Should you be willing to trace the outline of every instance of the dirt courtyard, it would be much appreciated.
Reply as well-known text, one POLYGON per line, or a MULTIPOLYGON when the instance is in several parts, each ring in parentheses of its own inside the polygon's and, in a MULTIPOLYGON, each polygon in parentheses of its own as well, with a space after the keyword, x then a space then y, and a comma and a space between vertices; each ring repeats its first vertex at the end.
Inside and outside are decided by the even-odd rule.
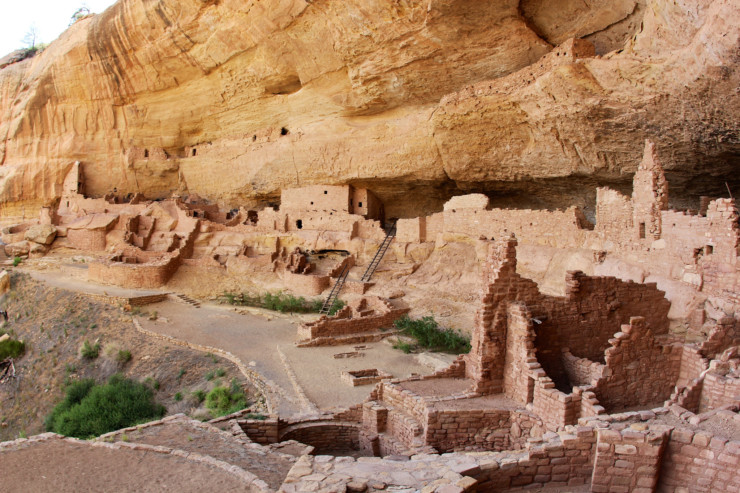
MULTIPOLYGON (((298 325, 303 321, 316 319, 318 315, 291 315, 263 310, 205 303, 199 308, 172 299, 142 307, 142 313, 136 318, 144 329, 180 340, 230 352, 262 377, 269 387, 274 410, 284 416, 350 406, 362 402, 372 389, 372 385, 353 387, 341 380, 341 372, 377 368, 397 378, 406 378, 412 374, 427 375, 455 359, 454 355, 438 353, 406 354, 392 347, 389 341, 354 345, 302 348, 295 346, 298 325), (358 353, 360 357, 334 358, 338 353, 358 353), (150 320, 147 314, 157 312, 157 320, 150 320)), ((55 287, 77 292, 123 296, 147 295, 157 291, 125 289, 102 285, 71 277, 63 272, 51 270, 36 271, 28 269, 32 277, 55 287)))

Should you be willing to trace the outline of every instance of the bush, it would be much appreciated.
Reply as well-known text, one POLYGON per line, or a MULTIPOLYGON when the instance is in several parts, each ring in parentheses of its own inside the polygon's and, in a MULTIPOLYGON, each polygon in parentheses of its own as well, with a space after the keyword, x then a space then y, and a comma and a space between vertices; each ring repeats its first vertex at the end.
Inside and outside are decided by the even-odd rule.
POLYGON ((222 416, 233 413, 245 408, 247 406, 246 397, 241 389, 231 389, 224 386, 220 386, 211 390, 206 397, 206 406, 212 413, 215 417, 222 416))
POLYGON ((100 344, 98 343, 91 344, 86 339, 80 349, 80 355, 87 359, 95 359, 99 356, 100 350, 100 344))
POLYGON ((165 414, 166 409, 154 401, 152 390, 146 386, 117 374, 112 376, 106 385, 96 385, 92 379, 86 379, 71 384, 67 389, 65 399, 55 407, 45 421, 46 429, 63 435, 86 439, 143 422, 160 418, 165 414))
POLYGON ((206 394, 204 390, 198 390, 194 391, 191 393, 196 399, 199 403, 202 403, 206 398, 206 394))
POLYGON ((128 350, 119 350, 116 356, 116 360, 120 363, 124 364, 128 362, 132 359, 132 355, 130 351, 128 350))
POLYGON ((445 351, 457 354, 467 353, 471 350, 470 340, 459 333, 449 328, 445 329, 441 329, 433 316, 426 316, 420 319, 412 320, 407 315, 395 321, 394 325, 399 329, 402 334, 415 338, 421 347, 445 351))
POLYGON ((13 266, 15 267, 19 265, 22 261, 21 257, 17 256, 15 256, 13 260, 13 266))
POLYGON ((21 356, 25 353, 25 343, 14 339, 7 339, 7 340, 0 342, 0 362, 8 358, 17 358, 21 356))
POLYGON ((395 349, 399 349, 403 351, 406 355, 407 354, 411 353, 414 348, 410 343, 404 342, 399 339, 398 338, 392 347, 395 349))

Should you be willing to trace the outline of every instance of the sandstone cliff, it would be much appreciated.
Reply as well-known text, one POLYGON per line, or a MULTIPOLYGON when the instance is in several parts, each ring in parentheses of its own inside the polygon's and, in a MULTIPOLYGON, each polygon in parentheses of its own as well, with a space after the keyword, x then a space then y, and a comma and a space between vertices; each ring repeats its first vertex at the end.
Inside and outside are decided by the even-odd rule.
POLYGON ((627 184, 639 161, 645 137, 658 141, 675 198, 699 192, 722 193, 725 179, 737 187, 739 85, 738 66, 740 0, 556 0, 507 0, 484 2, 477 0, 121 0, 105 12, 76 23, 39 56, 0 69, 0 217, 5 222, 37 216, 38 207, 60 197, 64 175, 75 160, 82 161, 88 195, 140 192, 151 198, 189 191, 227 205, 276 202, 281 188, 319 183, 350 183, 371 188, 385 201, 388 215, 417 215, 441 207, 441 201, 460 189, 523 195, 525 203, 538 194, 543 205, 583 204, 594 183, 627 184), (556 47, 572 37, 588 39, 596 50, 579 42, 556 47))

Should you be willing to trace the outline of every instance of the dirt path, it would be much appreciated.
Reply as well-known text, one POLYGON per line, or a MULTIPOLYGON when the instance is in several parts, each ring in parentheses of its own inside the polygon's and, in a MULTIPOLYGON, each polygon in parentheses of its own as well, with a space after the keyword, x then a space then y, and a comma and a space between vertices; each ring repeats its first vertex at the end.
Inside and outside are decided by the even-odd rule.
POLYGON ((367 349, 357 351, 365 357, 334 359, 336 353, 355 352, 354 346, 338 346, 311 348, 297 348, 294 344, 299 318, 275 317, 271 319, 236 312, 230 307, 207 304, 198 309, 170 301, 149 305, 149 310, 157 310, 159 317, 156 321, 140 319, 141 326, 151 331, 184 340, 229 351, 266 378, 280 387, 280 394, 286 397, 278 403, 277 410, 284 415, 312 410, 301 401, 299 392, 303 391, 310 401, 322 410, 338 407, 345 407, 364 401, 373 386, 352 387, 341 380, 341 371, 373 368, 379 368, 397 377, 408 377, 411 373, 430 374, 432 369, 419 363, 413 355, 407 355, 385 343, 364 344, 367 349), (280 358, 280 351, 286 357, 280 358))

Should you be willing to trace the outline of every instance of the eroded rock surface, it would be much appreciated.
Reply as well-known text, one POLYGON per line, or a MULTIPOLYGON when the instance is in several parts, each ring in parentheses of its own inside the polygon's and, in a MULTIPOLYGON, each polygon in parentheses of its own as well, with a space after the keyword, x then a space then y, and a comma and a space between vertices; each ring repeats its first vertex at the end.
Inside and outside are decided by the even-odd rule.
POLYGON ((456 189, 538 193, 557 206, 573 204, 580 183, 628 183, 646 137, 657 138, 675 192, 716 194, 724 190, 724 179, 737 186, 732 173, 738 150, 738 81, 737 62, 739 2, 732 0, 543 2, 538 0, 483 2, 468 0, 235 1, 163 0, 157 3, 122 0, 103 13, 77 22, 40 55, 0 69, 0 199, 4 221, 37 216, 39 208, 61 197, 63 178, 75 160, 82 161, 88 195, 141 193, 151 198, 189 191, 227 205, 276 202, 281 189, 320 183, 368 186, 386 203, 388 216, 410 216, 436 210, 456 189), (596 45, 593 52, 579 42, 553 48, 571 37, 585 37, 596 45))

